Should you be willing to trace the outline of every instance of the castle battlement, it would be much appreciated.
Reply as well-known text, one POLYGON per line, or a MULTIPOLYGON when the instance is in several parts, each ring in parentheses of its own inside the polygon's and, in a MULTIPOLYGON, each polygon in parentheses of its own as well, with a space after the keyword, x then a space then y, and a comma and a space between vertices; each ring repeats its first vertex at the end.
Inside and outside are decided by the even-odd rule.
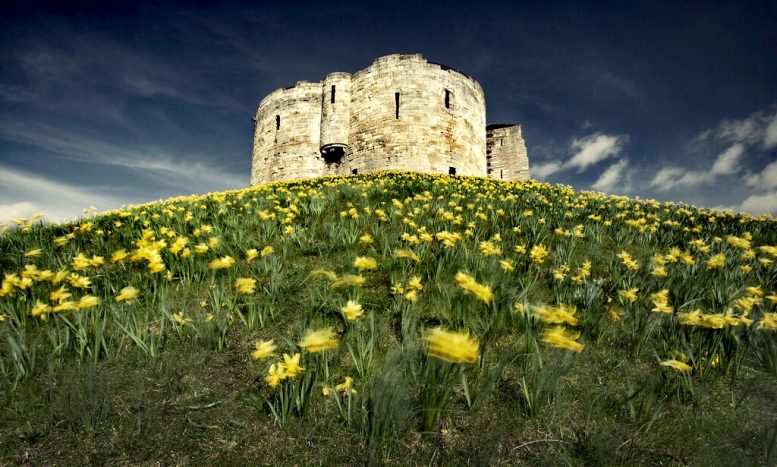
POLYGON ((332 72, 319 82, 298 81, 295 86, 274 91, 261 101, 254 117, 255 124, 251 181, 252 185, 274 181, 330 175, 344 175, 383 170, 408 170, 421 172, 484 176, 515 180, 528 179, 528 157, 520 125, 486 125, 485 98, 482 88, 476 80, 454 69, 425 60, 420 54, 408 55, 395 54, 378 58, 368 67, 354 73, 332 72))

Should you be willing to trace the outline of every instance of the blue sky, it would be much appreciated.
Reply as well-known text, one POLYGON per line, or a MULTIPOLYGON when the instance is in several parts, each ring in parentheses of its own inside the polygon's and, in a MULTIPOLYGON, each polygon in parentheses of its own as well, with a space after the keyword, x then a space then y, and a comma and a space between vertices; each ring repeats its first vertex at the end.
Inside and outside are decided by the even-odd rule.
POLYGON ((42 211, 51 221, 75 217, 92 204, 102 210, 174 196, 243 187, 248 185, 252 134, 251 117, 262 97, 276 88, 293 85, 298 80, 318 81, 331 71, 356 71, 388 53, 418 53, 474 76, 486 90, 488 123, 522 122, 534 178, 585 189, 757 213, 777 213, 777 2, 494 2, 490 3, 356 2, 274 2, 265 3, 61 2, 52 5, 31 1, 0 8, 0 223, 42 211))

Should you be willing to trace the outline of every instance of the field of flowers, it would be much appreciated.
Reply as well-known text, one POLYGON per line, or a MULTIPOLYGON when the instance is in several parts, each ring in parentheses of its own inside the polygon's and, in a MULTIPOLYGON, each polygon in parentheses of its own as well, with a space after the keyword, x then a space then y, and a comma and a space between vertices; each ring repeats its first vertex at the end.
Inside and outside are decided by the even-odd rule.
POLYGON ((380 173, 344 178, 322 178, 170 200, 87 217, 59 226, 21 219, 3 231, 0 244, 0 463, 281 463, 606 464, 775 463, 777 453, 777 220, 573 190, 566 186, 404 173, 380 173))

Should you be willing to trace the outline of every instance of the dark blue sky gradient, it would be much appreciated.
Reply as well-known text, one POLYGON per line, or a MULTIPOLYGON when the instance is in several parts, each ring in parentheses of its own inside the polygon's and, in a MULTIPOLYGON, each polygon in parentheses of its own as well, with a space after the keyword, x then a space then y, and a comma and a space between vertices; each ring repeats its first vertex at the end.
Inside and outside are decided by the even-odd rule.
POLYGON ((61 2, 52 6, 35 1, 0 9, 0 221, 39 209, 53 218, 72 217, 89 204, 105 209, 159 198, 247 186, 250 163, 251 116, 263 95, 301 80, 318 81, 331 71, 355 71, 368 66, 376 57, 392 53, 421 53, 429 60, 456 68, 478 80, 486 92, 488 122, 522 122, 534 177, 588 189, 754 212, 777 213, 777 110, 777 2, 515 2, 426 4, 419 2, 272 2, 242 3, 61 2), (588 163, 576 164, 572 158, 590 148, 588 163), (720 159, 728 149, 733 157, 720 159))

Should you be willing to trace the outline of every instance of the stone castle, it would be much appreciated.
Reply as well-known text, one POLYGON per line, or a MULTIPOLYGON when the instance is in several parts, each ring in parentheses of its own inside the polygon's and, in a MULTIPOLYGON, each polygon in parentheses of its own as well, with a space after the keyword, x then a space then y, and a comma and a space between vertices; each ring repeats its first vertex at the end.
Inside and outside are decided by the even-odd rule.
POLYGON ((252 160, 251 185, 325 175, 345 175, 384 170, 404 170, 432 173, 485 176, 499 179, 522 180, 529 178, 528 156, 520 125, 510 124, 486 125, 485 96, 479 83, 472 78, 446 66, 429 62, 420 55, 395 55, 379 57, 372 65, 355 73, 336 72, 329 74, 320 82, 299 81, 295 86, 274 91, 262 100, 253 119, 255 125, 252 160))

